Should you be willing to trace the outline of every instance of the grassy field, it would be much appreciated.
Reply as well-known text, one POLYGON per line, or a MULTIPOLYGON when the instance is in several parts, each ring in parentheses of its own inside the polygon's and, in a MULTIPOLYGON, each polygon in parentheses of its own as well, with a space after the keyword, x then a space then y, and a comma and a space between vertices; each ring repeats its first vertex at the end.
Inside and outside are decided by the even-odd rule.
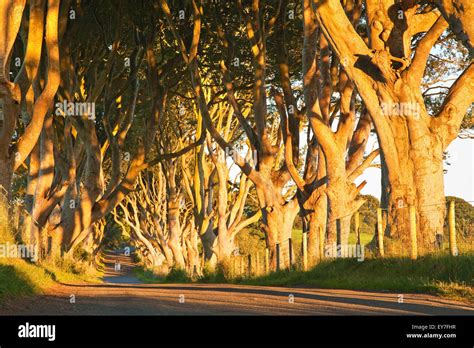
POLYGON ((237 279, 236 282, 247 284, 277 286, 306 286, 324 288, 385 291, 412 293, 420 292, 425 293, 432 293, 461 300, 474 301, 474 254, 467 254, 454 257, 447 255, 439 255, 422 257, 415 261, 405 258, 370 259, 360 262, 350 259, 339 259, 322 262, 307 272, 299 271, 285 271, 275 272, 268 275, 246 279, 237 279))
POLYGON ((147 283, 174 283, 195 281, 205 283, 230 283, 254 285, 327 288, 361 290, 407 293, 426 293, 435 294, 463 301, 474 303, 474 253, 453 257, 447 254, 421 257, 415 261, 405 258, 366 259, 363 263, 352 259, 335 259, 322 262, 306 272, 297 270, 289 271, 285 270, 262 276, 247 278, 226 278, 222 272, 207 273, 203 278, 191 280, 184 271, 174 271, 165 277, 156 276, 150 270, 137 269, 135 273, 138 278, 147 283))
MULTIPOLYGON (((265 276, 231 280, 239 283, 275 286, 303 286, 360 290, 392 291, 432 293, 461 300, 474 301, 474 249, 471 241, 458 239, 458 247, 461 253, 458 257, 453 257, 448 254, 449 247, 447 243, 443 246, 444 251, 436 255, 421 257, 415 261, 405 258, 373 258, 369 255, 364 262, 358 262, 354 259, 335 259, 324 261, 306 272, 299 270, 275 272, 265 276)), ((300 257, 302 238, 302 231, 295 228, 292 232, 292 237, 297 264, 300 257)), ((365 233, 361 232, 361 244, 365 246, 371 242, 374 237, 373 233, 365 233)), ((349 244, 356 244, 356 235, 352 232, 349 237, 349 244)), ((214 278, 210 276, 210 282, 214 278)), ((216 278, 222 280, 222 276, 216 278)), ((207 281, 204 277, 203 281, 207 281)))
MULTIPOLYGON (((255 285, 280 286, 296 286, 360 290, 385 291, 405 293, 430 293, 465 301, 474 302, 474 252, 468 252, 469 248, 460 244, 460 249, 467 249, 457 257, 452 257, 445 251, 435 255, 420 257, 415 262, 408 258, 393 257, 379 258, 372 258, 369 252, 363 263, 353 259, 331 259, 318 264, 306 272, 298 270, 274 272, 263 276, 247 278, 234 278, 226 277, 222 271, 208 272, 201 279, 190 279, 185 272, 173 270, 168 276, 157 276, 150 270, 136 269, 135 273, 138 278, 147 283, 174 283, 194 281, 208 283, 222 283, 226 282, 255 285)), ((263 256, 260 243, 256 242, 254 236, 250 235, 246 237, 242 236, 238 242, 243 243, 243 253, 253 253, 258 249, 263 256)), ((302 231, 295 228, 292 232, 292 238, 297 264, 300 258, 302 238, 302 231)), ((361 245, 367 245, 373 240, 373 233, 361 233, 361 245)), ((350 233, 349 244, 356 244, 356 239, 355 233, 350 233)))
POLYGON ((61 266, 57 266, 49 264, 36 264, 30 263, 22 259, 0 258, 0 299, 8 297, 16 297, 41 293, 46 289, 58 282, 65 283, 99 282, 100 273, 93 271, 86 273, 74 273, 71 269, 61 266))

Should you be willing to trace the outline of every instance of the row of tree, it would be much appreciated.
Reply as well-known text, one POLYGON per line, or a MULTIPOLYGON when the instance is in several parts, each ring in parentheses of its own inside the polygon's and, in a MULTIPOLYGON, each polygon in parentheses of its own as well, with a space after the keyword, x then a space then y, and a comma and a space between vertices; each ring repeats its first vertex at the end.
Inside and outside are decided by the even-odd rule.
POLYGON ((209 264, 222 263, 233 253, 236 233, 259 222, 270 251, 271 267, 276 267, 275 246, 280 245, 282 267, 289 265, 288 242, 296 216, 300 215, 309 238, 309 259, 319 259, 320 244, 348 243, 351 217, 364 203, 359 194, 366 182, 356 185, 356 180, 380 156, 382 194, 381 205, 388 210, 385 238, 407 244, 409 237, 407 206, 415 206, 421 254, 437 249, 437 235, 442 235, 445 212, 443 157, 447 147, 469 123, 473 101, 474 71, 472 63, 474 29, 472 22, 474 7, 469 0, 407 1, 386 0, 218 1, 132 1, 10 0, 1 2, 0 89, 2 108, 0 147, 0 182, 7 200, 19 199, 24 208, 23 239, 41 247, 43 257, 69 255, 79 247, 96 254, 110 225, 115 224, 129 230, 140 251, 151 264, 165 263, 199 273, 201 250, 209 264), (380 149, 368 149, 370 134, 375 134, 380 149))

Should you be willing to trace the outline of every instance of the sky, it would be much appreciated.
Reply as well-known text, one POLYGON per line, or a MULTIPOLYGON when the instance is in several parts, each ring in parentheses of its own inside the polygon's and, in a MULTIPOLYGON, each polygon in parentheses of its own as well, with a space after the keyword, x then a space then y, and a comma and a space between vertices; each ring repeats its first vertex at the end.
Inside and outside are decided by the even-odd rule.
MULTIPOLYGON (((444 167, 447 171, 444 176, 445 190, 445 195, 459 197, 469 202, 474 206, 474 139, 463 139, 457 138, 447 147, 448 155, 448 161, 445 160, 444 167), (445 163, 450 161, 451 165, 445 163)), ((368 183, 361 192, 363 194, 370 194, 380 199, 381 188, 380 177, 380 169, 376 168, 368 168, 356 181, 357 185, 365 179, 368 183)), ((375 162, 380 162, 378 157, 375 162)))
MULTIPOLYGON (((443 167, 448 171, 444 174, 445 196, 455 196, 463 199, 474 205, 474 139, 466 139, 456 138, 447 148, 448 155, 443 167)), ((367 183, 361 192, 363 194, 369 194, 374 196, 379 200, 381 195, 381 172, 379 168, 367 168, 364 173, 355 180, 355 184, 359 184, 366 179, 367 183)), ((227 163, 230 168, 230 176, 233 181, 240 171, 233 161, 231 157, 227 155, 227 163)), ((366 154, 379 147, 375 136, 371 136, 366 147, 366 154)), ((240 155, 244 157, 247 150, 247 147, 241 153, 239 150, 240 155)), ((380 159, 378 156, 373 163, 380 163, 380 159)), ((306 137, 303 133, 301 137, 303 144, 306 137)))

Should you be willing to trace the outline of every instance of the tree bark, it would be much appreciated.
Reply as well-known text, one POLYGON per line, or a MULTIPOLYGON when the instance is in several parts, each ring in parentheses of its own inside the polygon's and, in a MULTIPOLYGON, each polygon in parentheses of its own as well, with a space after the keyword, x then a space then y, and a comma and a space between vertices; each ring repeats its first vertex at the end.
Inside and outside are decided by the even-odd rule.
MULTIPOLYGON (((467 92, 474 78, 474 69, 472 64, 468 67, 452 86, 438 114, 432 117, 427 114, 420 88, 430 50, 438 38, 446 28, 446 24, 442 18, 435 21, 418 44, 412 60, 410 62, 410 37, 416 33, 410 32, 408 37, 399 22, 390 21, 389 7, 392 1, 372 1, 367 3, 368 25, 371 50, 353 28, 345 14, 339 1, 329 0, 317 4, 317 17, 333 47, 345 64, 345 70, 357 88, 375 125, 384 160, 389 214, 389 235, 399 238, 406 233, 407 228, 406 217, 409 215, 396 208, 414 205, 417 211, 419 240, 422 245, 420 253, 425 253, 436 247, 436 235, 442 233, 442 223, 445 211, 443 194, 442 153, 450 142, 455 138, 464 115, 462 113, 472 104, 473 96, 467 92), (418 113, 414 109, 387 114, 383 106, 400 105, 418 106, 418 113)), ((417 15, 407 10, 403 14, 410 20, 417 15)))
POLYGON ((175 164, 171 160, 167 166, 167 189, 168 193, 167 210, 167 219, 169 235, 168 245, 172 251, 174 259, 174 264, 173 266, 179 269, 185 269, 185 262, 181 243, 182 235, 182 231, 179 218, 180 216, 180 200, 181 198, 177 191, 176 182, 176 171, 175 164))
POLYGON ((451 30, 455 33, 459 40, 461 40, 470 53, 471 57, 474 57, 474 24, 472 20, 474 17, 474 3, 470 0, 436 0, 435 2, 446 20, 450 25, 451 30))
POLYGON ((397 139, 396 155, 399 159, 399 167, 390 166, 383 160, 382 169, 384 184, 382 184, 384 200, 382 207, 388 209, 388 218, 385 236, 401 242, 400 249, 394 251, 408 251, 410 245, 409 222, 408 205, 414 205, 417 213, 417 237, 420 255, 435 250, 440 247, 437 243, 438 238, 442 238, 443 233, 444 219, 446 211, 444 193, 444 178, 441 145, 438 141, 436 136, 427 133, 417 140, 422 142, 419 148, 415 148, 417 141, 406 134, 406 138, 402 137, 397 139), (388 171, 400 173, 398 181, 386 179, 388 171))

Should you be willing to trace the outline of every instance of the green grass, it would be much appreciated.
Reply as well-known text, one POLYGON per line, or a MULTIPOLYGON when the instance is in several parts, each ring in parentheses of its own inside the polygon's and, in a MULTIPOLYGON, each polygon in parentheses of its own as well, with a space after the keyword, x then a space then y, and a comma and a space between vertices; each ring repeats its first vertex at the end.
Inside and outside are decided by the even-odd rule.
MULTIPOLYGON (((293 286, 393 292, 410 293, 429 293, 467 302, 474 302, 474 253, 452 257, 446 254, 421 257, 415 261, 405 258, 366 259, 363 263, 353 259, 338 259, 325 261, 317 265, 307 272, 296 270, 274 272, 264 276, 248 278, 226 278, 222 272, 208 273, 203 277, 194 281, 205 283, 228 283, 271 286, 293 286)), ((169 276, 157 276, 153 272, 140 269, 136 269, 135 273, 139 279, 147 283, 193 282, 184 272, 173 271, 169 276)))
POLYGON ((103 272, 99 271, 92 266, 86 270, 80 270, 65 268, 61 266, 50 264, 41 264, 41 267, 45 269, 48 273, 52 275, 53 279, 61 283, 82 283, 86 282, 91 283, 100 283, 103 272))
POLYGON ((75 273, 69 269, 63 268, 59 266, 45 263, 41 264, 32 264, 22 259, 2 258, 0 261, 0 300, 9 297, 17 297, 43 293, 48 288, 52 286, 56 283, 82 283, 87 282, 96 283, 100 282, 100 273, 92 271, 81 273, 75 273))
MULTIPOLYGON (((47 287, 54 283, 52 276, 45 269, 33 264, 29 263, 22 259, 10 258, 1 257, 0 260, 0 300, 10 297, 15 297, 34 294, 40 292, 47 287)), ((16 243, 9 227, 7 213, 7 209, 0 197, 0 243, 16 243)))
POLYGON ((302 230, 300 229, 293 229, 292 232, 292 242, 296 245, 300 246, 302 242, 302 230))
MULTIPOLYGON (((136 268, 135 273, 138 278, 147 283, 163 283, 190 282, 195 281, 203 283, 236 283, 254 285, 279 286, 297 286, 359 290, 400 292, 405 293, 430 293, 465 301, 474 302, 474 254, 471 247, 471 252, 465 252, 456 257, 452 257, 446 251, 435 255, 421 257, 415 261, 401 257, 372 258, 370 253, 366 250, 365 261, 359 262, 355 259, 335 259, 324 261, 306 272, 299 270, 275 272, 265 276, 246 278, 226 278, 223 271, 209 272, 205 270, 203 278, 193 280, 183 272, 174 271, 168 276, 147 270, 136 268)), ((299 253, 302 241, 302 233, 300 229, 295 229, 291 232, 295 254, 299 253)), ((372 241, 373 233, 361 233, 361 244, 366 245, 372 241)), ((356 244, 356 238, 355 233, 350 233, 349 244, 356 244)), ((248 251, 260 250, 254 244, 248 251)), ((299 262, 298 254, 295 261, 299 262)))
POLYGON ((240 280, 244 284, 276 286, 306 286, 324 288, 331 288, 361 290, 433 293, 461 300, 474 301, 474 254, 452 257, 448 255, 439 255, 422 257, 415 261, 403 258, 367 259, 363 262, 349 259, 341 259, 322 262, 307 272, 299 271, 280 271, 264 276, 240 280))
MULTIPOLYGON (((12 258, 0 257, 0 300, 41 293, 45 290, 53 285, 57 282, 66 283, 99 282, 100 272, 86 262, 62 259, 59 263, 48 262, 32 263, 20 258, 12 258)), ((0 244, 6 243, 15 244, 20 243, 15 238, 9 225, 7 210, 0 199, 0 244)))
POLYGON ((52 274, 45 269, 29 263, 21 259, 0 259, 0 299, 10 297, 15 297, 40 293, 45 289, 54 284, 53 278, 52 274))
POLYGON ((148 283, 184 283, 193 281, 184 270, 172 269, 169 273, 164 275, 155 273, 149 269, 145 269, 141 267, 137 267, 133 269, 134 275, 143 282, 148 283))
MULTIPOLYGON (((365 245, 364 246, 368 244, 373 240, 374 236, 374 234, 372 233, 367 233, 361 232, 360 235, 360 239, 361 245, 365 245)), ((356 244, 357 242, 357 238, 355 233, 350 233, 349 237, 349 241, 348 244, 356 244)))

